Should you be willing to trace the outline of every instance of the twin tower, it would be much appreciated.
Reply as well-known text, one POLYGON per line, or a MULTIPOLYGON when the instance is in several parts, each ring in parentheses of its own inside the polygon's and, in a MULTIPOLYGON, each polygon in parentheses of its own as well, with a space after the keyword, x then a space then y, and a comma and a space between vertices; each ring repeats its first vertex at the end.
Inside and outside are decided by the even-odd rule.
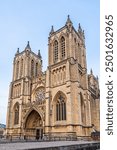
POLYGON ((16 138, 39 139, 48 139, 59 138, 64 139, 69 138, 73 138, 90 137, 94 127, 99 131, 99 94, 100 96, 98 79, 93 74, 92 69, 90 73, 91 74, 87 74, 86 53, 85 44, 85 39, 84 32, 79 24, 78 31, 74 28, 69 16, 64 26, 56 31, 54 31, 53 25, 49 34, 48 43, 48 66, 46 71, 42 73, 42 58, 39 50, 37 55, 32 51, 29 42, 25 48, 21 53, 18 49, 13 62, 13 78, 10 86, 8 106, 7 113, 7 123, 6 132, 8 137, 16 138))

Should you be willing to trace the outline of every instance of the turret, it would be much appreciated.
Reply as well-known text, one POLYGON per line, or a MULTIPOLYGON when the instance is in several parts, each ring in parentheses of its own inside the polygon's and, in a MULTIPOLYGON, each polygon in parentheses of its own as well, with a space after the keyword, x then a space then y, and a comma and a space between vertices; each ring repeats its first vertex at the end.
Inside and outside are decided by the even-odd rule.
POLYGON ((93 75, 93 71, 91 67, 90 74, 93 75))
POLYGON ((54 28, 52 24, 51 30, 49 34, 51 36, 54 32, 54 28))
POLYGON ((83 42, 85 48, 85 36, 84 29, 83 31, 81 26, 79 22, 78 31, 78 33, 83 42))
POLYGON ((66 26, 69 26, 67 27, 72 26, 73 23, 72 22, 69 15, 68 16, 66 23, 66 26))
POLYGON ((27 45, 25 48, 26 52, 27 50, 31 51, 31 48, 28 40, 27 45))

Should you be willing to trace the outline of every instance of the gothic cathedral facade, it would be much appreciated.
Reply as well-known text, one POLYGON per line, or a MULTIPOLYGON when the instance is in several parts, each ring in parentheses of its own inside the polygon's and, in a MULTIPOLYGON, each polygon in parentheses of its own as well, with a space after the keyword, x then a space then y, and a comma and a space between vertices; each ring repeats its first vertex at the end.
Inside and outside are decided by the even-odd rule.
POLYGON ((85 43, 85 39, 84 32, 79 24, 78 30, 74 29, 72 22, 68 16, 66 23, 63 27, 56 31, 54 31, 53 25, 49 35, 48 42, 48 66, 45 72, 42 71, 42 58, 39 50, 37 55, 32 51, 29 42, 23 52, 19 52, 19 49, 18 49, 13 62, 13 77, 12 81, 10 85, 8 105, 7 114, 7 123, 6 130, 7 136, 11 136, 15 138, 19 137, 26 138, 35 138, 40 139, 45 138, 49 139, 56 138, 67 138, 90 137, 94 127, 98 131, 100 130, 99 125, 100 100, 99 99, 100 93, 99 88, 98 77, 94 77, 92 70, 91 70, 90 74, 87 74, 87 67, 85 43))

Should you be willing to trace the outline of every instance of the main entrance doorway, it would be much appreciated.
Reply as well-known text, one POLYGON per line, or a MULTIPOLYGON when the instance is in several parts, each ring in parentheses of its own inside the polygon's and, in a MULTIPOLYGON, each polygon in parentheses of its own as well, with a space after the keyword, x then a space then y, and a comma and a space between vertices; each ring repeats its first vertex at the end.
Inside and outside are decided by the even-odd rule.
POLYGON ((32 110, 30 114, 28 116, 26 120, 25 130, 25 134, 28 139, 30 138, 31 140, 33 138, 34 140, 34 138, 38 140, 38 139, 42 139, 43 137, 43 122, 41 117, 37 111, 33 110, 32 110))
POLYGON ((36 137, 37 141, 38 139, 42 139, 43 137, 43 129, 36 129, 36 137))

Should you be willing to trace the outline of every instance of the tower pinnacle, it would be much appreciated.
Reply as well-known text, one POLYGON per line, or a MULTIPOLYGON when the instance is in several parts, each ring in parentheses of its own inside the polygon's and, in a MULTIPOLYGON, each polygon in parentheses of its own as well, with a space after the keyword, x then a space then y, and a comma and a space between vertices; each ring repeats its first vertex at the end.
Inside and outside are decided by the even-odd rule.
POLYGON ((16 56, 18 53, 19 55, 19 48, 17 48, 16 56))
POLYGON ((78 32, 82 32, 82 29, 80 24, 79 22, 78 32))
POLYGON ((52 24, 50 34, 49 35, 53 34, 54 32, 54 28, 52 24))
POLYGON ((40 51, 39 49, 38 52, 38 56, 41 60, 42 58, 40 51))
POLYGON ((70 15, 68 15, 67 18, 66 25, 69 25, 67 26, 72 25, 72 22, 70 18, 70 15))
POLYGON ((28 40, 27 45, 25 49, 26 50, 30 50, 31 52, 31 48, 28 40))
POLYGON ((93 75, 93 72, 91 67, 90 74, 93 75))

